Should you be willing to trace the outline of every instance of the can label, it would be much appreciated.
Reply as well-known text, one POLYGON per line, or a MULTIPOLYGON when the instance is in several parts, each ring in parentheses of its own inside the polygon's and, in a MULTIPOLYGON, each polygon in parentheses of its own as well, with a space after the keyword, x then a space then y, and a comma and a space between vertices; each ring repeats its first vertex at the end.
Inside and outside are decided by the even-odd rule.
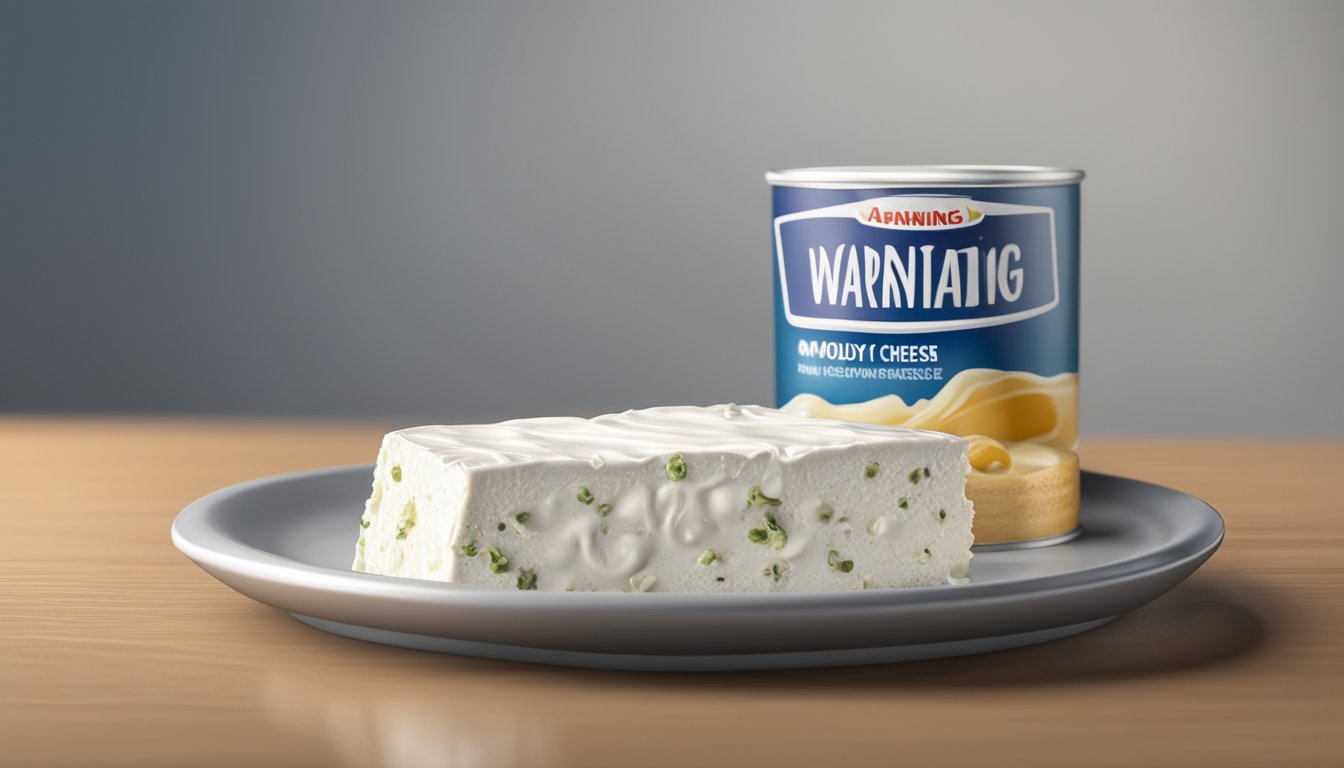
POLYGON ((893 333, 948 331, 1012 323, 1045 313, 1059 304, 1059 280, 1053 209, 961 198, 889 196, 779 216, 775 221, 777 256, 785 314, 790 325, 798 328, 893 333))
POLYGON ((777 396, 785 409, 819 416, 943 431, 970 438, 973 470, 967 489, 977 507, 977 542, 1005 541, 1061 534, 1077 526, 1077 279, 1078 256, 1077 184, 1027 188, 923 189, 826 189, 775 187, 775 231, 777 396), (985 486, 994 485, 996 497, 991 501, 985 486))

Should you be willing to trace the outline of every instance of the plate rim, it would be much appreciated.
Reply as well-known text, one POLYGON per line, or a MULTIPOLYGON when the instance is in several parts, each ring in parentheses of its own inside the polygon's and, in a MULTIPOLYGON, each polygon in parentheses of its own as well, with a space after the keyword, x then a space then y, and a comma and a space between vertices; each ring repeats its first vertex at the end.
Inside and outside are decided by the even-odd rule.
POLYGON ((1014 598, 1080 588, 1093 589, 1149 574, 1181 569, 1193 562, 1198 566, 1220 548, 1226 533, 1225 521, 1215 508, 1201 498, 1155 483, 1111 474, 1082 470, 1082 483, 1117 483, 1137 486, 1198 504, 1207 515, 1190 536, 1166 542, 1159 548, 1132 557, 1060 573, 1000 581, 921 587, 821 592, 753 593, 650 593, 584 592, 519 591, 370 574, 307 563, 260 549, 234 537, 211 523, 210 515, 225 502, 278 485, 358 471, 372 472, 373 463, 355 463, 269 475, 226 486, 192 501, 173 519, 171 541, 181 553, 217 578, 218 571, 285 587, 364 597, 485 609, 538 610, 573 608, 627 612, 752 608, 804 610, 910 606, 935 604, 944 606, 1014 598))

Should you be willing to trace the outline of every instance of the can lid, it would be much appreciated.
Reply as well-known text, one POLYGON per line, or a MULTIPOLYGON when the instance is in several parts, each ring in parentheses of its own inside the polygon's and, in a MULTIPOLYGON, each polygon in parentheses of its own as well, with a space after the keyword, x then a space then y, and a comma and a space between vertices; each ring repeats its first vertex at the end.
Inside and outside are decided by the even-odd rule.
POLYGON ((850 188, 919 186, 974 187, 1042 186, 1080 182, 1085 174, 1080 170, 1056 167, 1015 165, 893 165, 889 166, 850 166, 816 167, 770 171, 765 174, 766 182, 775 186, 841 189, 850 188))

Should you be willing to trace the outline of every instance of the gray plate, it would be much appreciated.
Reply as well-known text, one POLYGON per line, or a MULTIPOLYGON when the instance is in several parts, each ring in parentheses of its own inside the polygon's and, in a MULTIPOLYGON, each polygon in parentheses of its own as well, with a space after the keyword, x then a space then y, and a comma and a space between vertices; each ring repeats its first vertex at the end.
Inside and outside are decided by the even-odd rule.
POLYGON ((1067 636, 1094 628, 1169 591, 1208 559, 1221 543, 1224 527, 1219 514, 1199 499, 1156 485, 1084 471, 1082 481, 1082 535, 1066 543, 1044 548, 976 552, 968 585, 850 592, 713 595, 658 593, 563 593, 488 589, 350 572, 357 520, 369 488, 372 464, 262 478, 218 491, 192 503, 174 520, 172 538, 179 550, 224 583, 247 596, 289 612, 311 626, 353 638, 432 651, 547 664, 620 669, 711 670, 837 666, 937 658, 1006 649, 1067 636))

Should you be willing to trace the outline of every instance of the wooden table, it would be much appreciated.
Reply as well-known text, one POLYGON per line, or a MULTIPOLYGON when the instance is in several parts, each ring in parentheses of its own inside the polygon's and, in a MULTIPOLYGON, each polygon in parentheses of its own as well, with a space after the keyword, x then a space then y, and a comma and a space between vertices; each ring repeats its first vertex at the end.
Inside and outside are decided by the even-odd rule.
POLYGON ((1344 506, 1336 489, 1344 472, 1344 442, 1089 441, 1082 450, 1086 466, 1172 486, 1207 499, 1225 515, 1229 532, 1223 549, 1191 580, 1157 602, 1091 633, 1041 646, 963 659, 837 670, 732 674, 642 674, 567 670, 443 656, 367 644, 322 633, 227 589, 178 554, 169 543, 169 522, 187 502, 218 487, 269 473, 373 459, 383 426, 247 422, 0 418, 0 765, 584 766, 891 765, 1169 766, 1344 766, 1344 506))

